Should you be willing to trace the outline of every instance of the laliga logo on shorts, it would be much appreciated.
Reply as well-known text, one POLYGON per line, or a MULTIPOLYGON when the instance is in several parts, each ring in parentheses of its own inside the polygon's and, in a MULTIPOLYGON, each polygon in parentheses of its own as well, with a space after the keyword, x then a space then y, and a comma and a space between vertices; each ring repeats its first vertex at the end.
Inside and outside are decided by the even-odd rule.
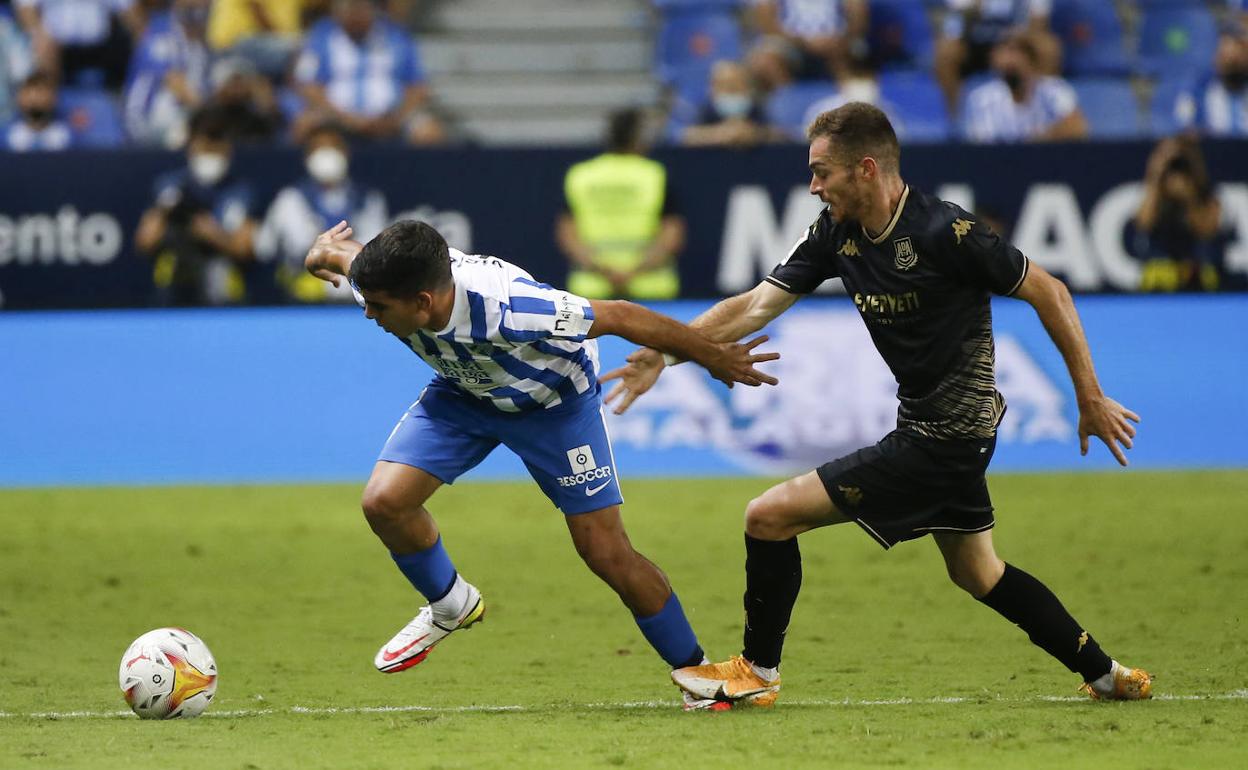
POLYGON ((573 475, 557 477, 559 484, 564 487, 575 486, 599 479, 611 479, 611 466, 598 467, 590 445, 583 445, 567 451, 567 455, 573 475))

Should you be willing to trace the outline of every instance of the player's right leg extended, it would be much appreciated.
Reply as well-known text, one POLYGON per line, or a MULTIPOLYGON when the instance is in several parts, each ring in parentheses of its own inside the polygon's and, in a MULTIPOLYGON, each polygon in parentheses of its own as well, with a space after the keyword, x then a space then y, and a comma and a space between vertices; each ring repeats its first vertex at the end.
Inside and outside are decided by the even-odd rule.
POLYGON ((429 603, 378 651, 374 661, 378 670, 388 674, 403 671, 421 662, 437 644, 454 631, 469 627, 483 618, 485 606, 479 591, 459 576, 444 548, 437 526, 423 504, 443 482, 424 470, 399 463, 382 461, 377 463, 363 496, 362 507, 369 525, 389 550, 398 568, 429 603))

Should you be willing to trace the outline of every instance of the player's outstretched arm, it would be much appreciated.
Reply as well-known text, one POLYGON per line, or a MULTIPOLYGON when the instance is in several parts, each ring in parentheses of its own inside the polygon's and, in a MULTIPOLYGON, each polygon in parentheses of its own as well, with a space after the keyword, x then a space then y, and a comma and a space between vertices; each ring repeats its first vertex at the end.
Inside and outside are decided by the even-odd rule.
POLYGON ((345 220, 319 235, 305 257, 305 269, 317 278, 327 281, 336 287, 340 285, 341 278, 347 276, 351 262, 364 246, 351 239, 352 229, 345 220))
POLYGON ((776 385, 778 380, 754 368, 756 363, 779 359, 779 353, 754 353, 754 349, 768 338, 761 336, 743 344, 732 342, 713 342, 684 324, 634 303, 620 300, 599 301, 592 300, 594 320, 588 334, 589 338, 610 334, 619 336, 641 345, 692 360, 703 366, 717 379, 731 387, 736 382, 751 386, 766 384, 776 385))
MULTIPOLYGON (((794 304, 799 297, 764 281, 748 292, 720 301, 690 323, 690 327, 706 338, 716 342, 729 342, 739 340, 760 330, 794 304)), ((657 380, 666 364, 663 354, 653 347, 644 347, 628 355, 626 366, 610 371, 599 379, 603 382, 619 380, 603 400, 609 404, 619 399, 614 411, 617 415, 625 412, 638 397, 648 391, 657 380)), ((666 351, 679 360, 686 357, 666 351)))
POLYGON ((1128 463, 1123 449, 1131 449, 1136 431, 1131 422, 1139 423, 1140 417, 1103 393, 1096 376, 1088 344, 1071 296, 1066 286, 1034 262, 1029 262, 1027 275, 1015 295, 1032 305, 1049 335, 1064 358, 1074 386, 1079 413, 1080 454, 1087 455, 1090 436, 1096 436, 1103 441, 1120 464, 1126 467, 1128 463))

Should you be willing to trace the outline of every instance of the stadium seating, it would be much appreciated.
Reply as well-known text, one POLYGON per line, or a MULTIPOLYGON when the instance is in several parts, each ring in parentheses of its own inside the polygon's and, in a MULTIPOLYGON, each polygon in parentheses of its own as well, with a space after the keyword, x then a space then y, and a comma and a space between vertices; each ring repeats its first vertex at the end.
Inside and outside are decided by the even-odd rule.
POLYGON ((1051 18, 1052 29, 1061 41, 1063 48, 1063 62, 1066 73, 1072 76, 1095 75, 1125 75, 1131 72, 1131 61, 1125 46, 1123 27, 1113 4, 1100 0, 1056 0, 1051 18))
POLYGON ((678 96, 692 103, 700 103, 706 96, 711 68, 715 62, 723 59, 738 60, 742 58, 741 31, 734 15, 714 6, 703 10, 671 10, 664 14, 656 42, 656 74, 660 81, 676 90, 678 96))
POLYGON ((1195 89, 1200 81, 1199 77, 1180 74, 1175 76, 1163 77, 1155 84, 1149 104, 1150 129, 1154 136, 1163 136, 1175 133, 1183 128, 1175 113, 1176 101, 1183 92, 1195 89))
POLYGON ((1146 9, 1141 22, 1138 67, 1142 73, 1151 75, 1172 74, 1195 71, 1209 67, 1217 42, 1217 23, 1210 11, 1200 3, 1180 6, 1166 6, 1146 9))
POLYGON ((1103 77, 1071 78, 1070 83, 1077 93, 1080 107, 1088 122, 1090 137, 1094 139, 1132 139, 1148 135, 1148 126, 1135 93, 1129 81, 1123 78, 1103 77))
POLYGON ((870 7, 870 25, 868 41, 872 59, 882 68, 910 67, 931 68, 934 52, 934 33, 926 10, 913 0, 872 0, 870 7))
POLYGON ((880 97, 890 114, 899 125, 899 131, 904 141, 936 142, 950 139, 952 127, 942 94, 932 75, 924 71, 884 71, 879 76, 880 97))
POLYGON ((838 92, 837 86, 832 82, 809 81, 796 83, 778 89, 771 95, 765 110, 770 124, 776 127, 792 138, 799 140, 804 138, 806 126, 805 121, 806 113, 815 102, 835 96, 838 92))
POLYGON ((120 109, 114 97, 101 89, 65 87, 59 91, 59 109, 73 132, 75 145, 83 147, 102 148, 121 147, 126 140, 120 109))

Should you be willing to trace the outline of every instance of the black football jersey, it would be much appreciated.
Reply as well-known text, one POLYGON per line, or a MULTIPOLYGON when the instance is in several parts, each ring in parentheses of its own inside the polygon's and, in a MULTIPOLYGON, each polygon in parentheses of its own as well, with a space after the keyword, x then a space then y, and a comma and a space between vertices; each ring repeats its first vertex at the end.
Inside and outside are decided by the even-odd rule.
POLYGON ((891 223, 878 238, 869 238, 858 221, 834 222, 826 208, 787 257, 765 280, 791 293, 807 294, 829 279, 840 276, 868 329, 873 341, 898 382, 898 426, 934 438, 965 439, 993 437, 1006 405, 995 384, 990 294, 1012 295, 1021 286, 1028 269, 1028 258, 962 208, 906 186, 891 223))

